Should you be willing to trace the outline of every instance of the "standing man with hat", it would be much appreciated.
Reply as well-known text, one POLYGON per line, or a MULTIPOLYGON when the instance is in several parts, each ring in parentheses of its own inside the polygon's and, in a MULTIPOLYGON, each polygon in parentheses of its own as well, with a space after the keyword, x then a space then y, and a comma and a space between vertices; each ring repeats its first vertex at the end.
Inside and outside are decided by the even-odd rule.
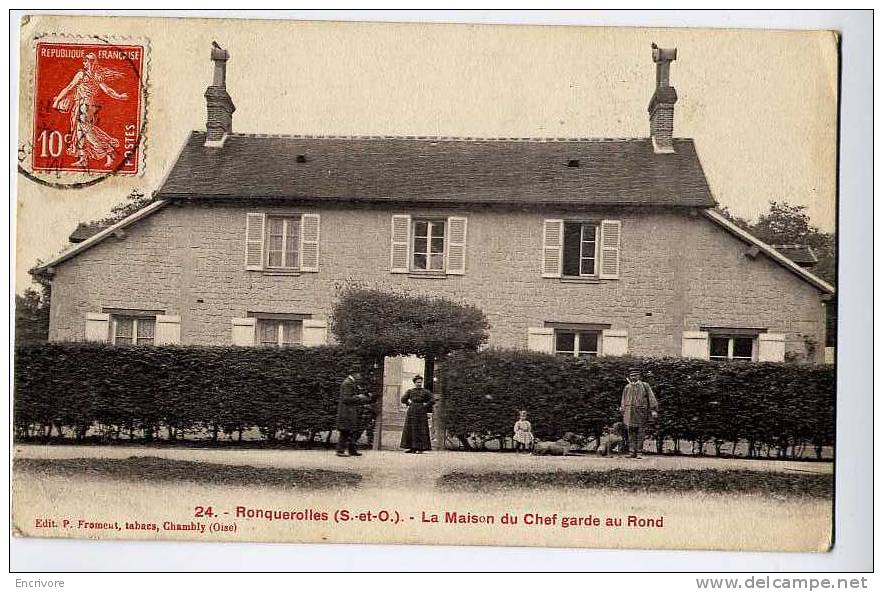
POLYGON ((628 382, 623 391, 621 403, 619 410, 623 415, 623 422, 627 427, 630 458, 640 458, 640 453, 643 448, 645 426, 648 422, 650 416, 655 419, 658 414, 658 404, 654 394, 649 384, 641 380, 640 369, 631 367, 628 372, 628 382))
POLYGON ((336 447, 336 455, 342 457, 347 456, 346 450, 350 456, 361 456, 355 446, 362 433, 362 406, 371 401, 371 397, 363 393, 364 389, 361 382, 361 368, 353 366, 350 373, 341 383, 337 420, 339 435, 336 447))

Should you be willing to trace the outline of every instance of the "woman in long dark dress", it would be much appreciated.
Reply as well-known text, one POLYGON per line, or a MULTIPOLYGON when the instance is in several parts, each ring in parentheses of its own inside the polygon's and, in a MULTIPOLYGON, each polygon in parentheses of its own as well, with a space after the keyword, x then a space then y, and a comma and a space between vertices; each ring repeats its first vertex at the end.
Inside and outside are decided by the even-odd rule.
POLYGON ((427 414, 431 412, 434 402, 432 393, 423 387, 423 379, 418 374, 413 380, 415 386, 407 391, 401 398, 401 402, 408 405, 407 413, 401 441, 401 447, 406 449, 406 453, 421 453, 425 450, 431 450, 431 444, 427 414))

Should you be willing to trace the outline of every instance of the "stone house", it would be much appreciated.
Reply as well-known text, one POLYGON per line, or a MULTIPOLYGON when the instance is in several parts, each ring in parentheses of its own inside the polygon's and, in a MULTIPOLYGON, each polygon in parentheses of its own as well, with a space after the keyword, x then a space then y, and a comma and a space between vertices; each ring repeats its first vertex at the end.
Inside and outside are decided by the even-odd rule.
POLYGON ((668 71, 677 51, 653 48, 657 84, 649 105, 650 137, 621 139, 292 136, 233 133, 234 106, 225 85, 227 51, 213 48, 214 80, 206 92, 207 130, 192 132, 150 206, 78 242, 35 271, 52 279, 50 340, 105 340, 113 343, 283 346, 324 344, 328 339, 327 324, 337 288, 352 281, 396 291, 438 295, 479 306, 489 316, 491 346, 533 349, 567 355, 685 356, 710 359, 823 361, 826 305, 835 290, 808 270, 729 222, 717 211, 693 141, 672 137, 676 95, 668 71))

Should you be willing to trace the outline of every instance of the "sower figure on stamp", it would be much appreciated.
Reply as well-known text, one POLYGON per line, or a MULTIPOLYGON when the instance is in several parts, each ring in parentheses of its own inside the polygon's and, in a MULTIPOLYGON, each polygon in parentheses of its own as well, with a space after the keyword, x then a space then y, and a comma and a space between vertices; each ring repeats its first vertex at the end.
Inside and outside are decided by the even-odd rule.
POLYGON ((364 393, 360 368, 354 367, 351 372, 341 383, 337 420, 337 426, 339 433, 336 449, 336 456, 347 456, 346 452, 351 456, 362 456, 356 449, 356 444, 362 433, 362 407, 372 399, 364 393))
POLYGON ((99 108, 98 97, 102 93, 116 100, 122 101, 128 99, 128 93, 118 92, 109 86, 108 82, 124 77, 121 73, 109 68, 99 66, 94 53, 87 53, 83 59, 83 67, 55 97, 53 101, 53 107, 63 112, 70 112, 70 142, 66 152, 70 155, 78 157, 73 166, 87 167, 89 159, 94 160, 106 158, 106 167, 112 163, 120 142, 97 125, 99 108))
POLYGON ((648 422, 650 417, 657 417, 658 404, 654 394, 649 384, 641 380, 640 370, 636 368, 631 368, 628 373, 628 382, 623 391, 620 409, 623 415, 623 422, 627 428, 629 450, 631 458, 640 458, 640 453, 643 448, 645 426, 648 422))

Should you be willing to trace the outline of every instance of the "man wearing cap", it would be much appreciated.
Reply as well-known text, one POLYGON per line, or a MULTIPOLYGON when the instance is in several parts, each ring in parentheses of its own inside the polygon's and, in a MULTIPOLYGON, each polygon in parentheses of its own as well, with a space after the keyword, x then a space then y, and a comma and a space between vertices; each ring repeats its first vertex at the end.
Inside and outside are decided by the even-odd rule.
POLYGON ((640 370, 636 368, 630 368, 628 373, 627 384, 624 388, 620 408, 623 415, 623 422, 627 427, 630 458, 640 458, 640 453, 643 448, 645 426, 650 416, 657 418, 658 403, 649 384, 641 380, 640 370))
POLYGON ((363 388, 361 382, 361 372, 359 368, 353 367, 351 373, 341 382, 337 421, 337 427, 339 435, 336 447, 336 455, 343 457, 347 455, 345 451, 351 456, 362 456, 356 449, 356 444, 362 433, 361 407, 372 399, 363 393, 363 388))

